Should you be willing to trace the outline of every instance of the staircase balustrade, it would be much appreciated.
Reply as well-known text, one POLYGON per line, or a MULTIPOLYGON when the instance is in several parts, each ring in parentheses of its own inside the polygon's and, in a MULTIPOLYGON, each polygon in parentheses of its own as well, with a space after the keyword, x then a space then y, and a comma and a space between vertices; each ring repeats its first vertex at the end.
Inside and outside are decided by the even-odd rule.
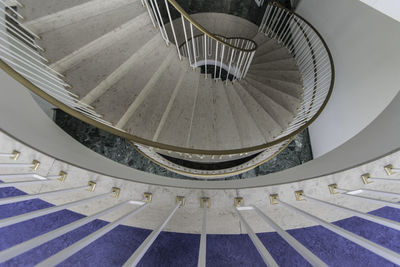
MULTIPOLYGON (((139 207, 125 213, 96 231, 65 248, 39 263, 37 266, 53 266, 60 263, 114 229, 146 208, 151 209, 152 193, 143 193, 143 200, 132 200, 118 201, 121 189, 113 187, 110 192, 99 194, 94 193, 97 183, 90 181, 87 185, 71 188, 5 198, 0 199, 0 205, 20 202, 31 199, 39 199, 45 197, 76 192, 91 194, 95 195, 59 205, 30 212, 0 220, 0 228, 8 226, 79 205, 97 203, 95 200, 105 199, 110 197, 116 200, 110 207, 101 210, 89 216, 80 219, 0 251, 0 264, 89 223, 123 207, 134 205, 139 207)), ((340 227, 304 210, 301 203, 305 201, 313 205, 327 206, 396 230, 400 230, 400 223, 389 219, 384 218, 319 199, 307 194, 303 190, 299 190, 294 193, 297 205, 280 199, 278 194, 270 194, 269 199, 270 204, 279 208, 283 207, 312 221, 337 234, 382 257, 395 264, 400 264, 400 255, 396 252, 340 227)), ((280 226, 271 218, 254 205, 245 206, 243 197, 235 197, 234 202, 234 209, 240 221, 263 260, 269 266, 278 266, 276 261, 255 233, 248 221, 242 213, 254 211, 257 215, 313 266, 329 266, 319 258, 280 226)), ((175 205, 164 220, 142 243, 125 263, 124 266, 136 266, 180 207, 184 209, 185 197, 177 196, 175 200, 175 205)), ((206 266, 207 220, 207 213, 211 206, 210 198, 203 196, 200 200, 200 210, 203 214, 199 252, 198 266, 206 266)), ((337 184, 331 184, 328 188, 332 197, 338 194, 343 194, 351 197, 346 201, 352 202, 352 197, 364 193, 373 194, 383 197, 394 197, 399 198, 400 194, 363 188, 348 190, 338 188, 337 184)), ((59 185, 63 185, 67 174, 61 170, 60 174, 45 177, 34 173, 11 173, 0 175, 0 179, 7 180, 34 178, 43 183, 49 180, 61 179, 59 185)), ((369 200, 374 201, 378 204, 386 206, 391 203, 398 204, 393 202, 363 197, 359 200, 369 200)), ((378 182, 389 183, 386 179, 378 182)), ((11 172, 8 166, 6 172, 11 172)), ((396 204, 393 208, 400 208, 396 204)), ((6 183, 10 187, 14 185, 6 183)), ((4 169, 1 164, 0 168, 4 169)))

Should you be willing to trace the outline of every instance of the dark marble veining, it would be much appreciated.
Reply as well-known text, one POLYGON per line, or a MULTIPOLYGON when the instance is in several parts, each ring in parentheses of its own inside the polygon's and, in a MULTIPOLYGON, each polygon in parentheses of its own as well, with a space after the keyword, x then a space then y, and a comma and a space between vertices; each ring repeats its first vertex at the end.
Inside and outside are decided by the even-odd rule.
MULTIPOLYGON (((314 226, 287 231, 295 238, 323 261, 330 266, 349 266, 353 267, 379 266, 383 267, 395 265, 354 243, 320 226, 314 226)), ((57 266, 113 267, 122 266, 125 262, 140 245, 150 233, 150 230, 120 225, 70 257, 57 266)), ((168 232, 162 232, 139 263, 139 267, 156 266, 197 266, 200 235, 168 232)), ((266 266, 249 238, 246 234, 225 235, 217 234, 208 234, 207 239, 207 266, 229 267, 244 266, 266 266)), ((63 210, 52 214, 47 215, 6 227, 0 228, 0 251, 85 217, 69 210, 63 210)), ((23 266, 33 266, 99 229, 108 223, 99 219, 87 224, 3 263, 0 267, 23 266)), ((334 222, 335 224, 398 253, 400 252, 400 232, 357 217, 353 217, 334 222)), ((303 257, 299 254, 275 232, 269 232, 256 234, 280 266, 310 266, 303 257)), ((53 206, 45 201, 37 199, 0 206, 0 219, 53 206)), ((385 207, 369 213, 400 222, 400 209, 385 207)), ((9 186, 9 188, 0 188, 0 198, 22 195, 25 193, 9 186)))
MULTIPOLYGON (((111 134, 81 121, 71 116, 60 110, 55 110, 55 122, 65 131, 75 139, 87 147, 100 154, 112 160, 133 168, 151 173, 168 177, 186 179, 195 179, 172 172, 154 163, 146 158, 130 145, 128 141, 120 137, 111 134)), ((294 141, 276 157, 252 170, 239 175, 232 176, 227 178, 223 178, 223 180, 228 180, 249 178, 276 172, 297 166, 313 159, 308 130, 306 130, 296 136, 294 141)))

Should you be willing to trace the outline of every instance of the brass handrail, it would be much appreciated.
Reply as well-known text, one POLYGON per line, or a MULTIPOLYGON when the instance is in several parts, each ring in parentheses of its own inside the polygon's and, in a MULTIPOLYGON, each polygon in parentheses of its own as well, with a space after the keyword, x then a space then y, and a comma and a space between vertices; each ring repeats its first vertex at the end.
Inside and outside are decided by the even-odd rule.
MULTIPOLYGON (((258 47, 258 46, 256 42, 255 41, 248 38, 242 37, 226 37, 220 34, 212 34, 220 38, 222 37, 223 38, 228 40, 239 39, 248 41, 253 43, 255 51, 258 47)), ((192 41, 190 40, 198 38, 200 37, 204 35, 205 34, 198 34, 194 36, 193 35, 193 39, 192 37, 188 38, 187 42, 185 41, 179 45, 179 49, 181 49, 186 43, 192 41)))
POLYGON ((245 49, 237 47, 226 42, 222 40, 215 35, 211 33, 201 25, 192 18, 175 0, 168 0, 169 3, 184 17, 200 31, 204 34, 206 35, 210 38, 227 46, 233 49, 234 49, 245 52, 251 52, 256 51, 257 47, 250 49, 245 49))

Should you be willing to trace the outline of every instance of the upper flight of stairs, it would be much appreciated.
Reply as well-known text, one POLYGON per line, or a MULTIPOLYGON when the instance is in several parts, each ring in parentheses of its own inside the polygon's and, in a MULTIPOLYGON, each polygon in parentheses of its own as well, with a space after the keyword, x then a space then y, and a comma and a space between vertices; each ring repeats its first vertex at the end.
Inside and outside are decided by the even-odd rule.
POLYGON ((45 48, 44 56, 49 59, 53 68, 66 76, 66 81, 72 85, 72 92, 79 95, 82 101, 93 106, 98 113, 104 115, 104 119, 133 135, 156 142, 180 147, 207 150, 220 150, 239 149, 264 144, 280 134, 292 122, 302 100, 303 82, 295 60, 286 48, 261 33, 257 34, 254 38, 258 46, 253 62, 245 79, 233 83, 213 80, 200 72, 200 68, 192 71, 186 58, 180 61, 176 54, 176 47, 172 44, 167 47, 158 30, 154 28, 146 10, 138 0, 110 0, 106 1, 94 0, 74 0, 66 1, 38 0, 33 3, 26 0, 21 2, 26 6, 19 11, 26 19, 23 23, 43 38, 38 43, 45 48))

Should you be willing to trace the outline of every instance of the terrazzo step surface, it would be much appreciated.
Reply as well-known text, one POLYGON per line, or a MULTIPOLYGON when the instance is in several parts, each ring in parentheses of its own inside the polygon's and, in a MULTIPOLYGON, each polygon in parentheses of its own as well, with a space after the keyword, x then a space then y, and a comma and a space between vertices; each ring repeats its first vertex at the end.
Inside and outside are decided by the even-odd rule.
POLYGON ((72 7, 80 5, 92 1, 90 0, 63 0, 59 1, 49 0, 34 0, 34 4, 32 4, 32 0, 18 0, 24 7, 17 10, 21 15, 25 17, 25 21, 29 21, 64 10, 68 9, 72 7))
POLYGON ((256 88, 275 102, 281 106, 294 115, 297 113, 297 109, 300 105, 300 99, 294 97, 281 91, 269 86, 265 84, 252 79, 249 77, 245 79, 247 83, 256 88))
MULTIPOLYGON (((98 14, 89 18, 79 17, 75 22, 40 34, 42 38, 38 43, 46 49, 45 56, 52 62, 56 62, 61 59, 72 53, 80 48, 112 31, 118 31, 118 27, 132 20, 146 11, 142 8, 139 8, 140 4, 134 2, 115 9, 112 9, 106 12, 98 14)), ((126 35, 130 35, 132 39, 135 35, 129 31, 126 35)), ((146 19, 144 15, 142 19, 146 19)))

